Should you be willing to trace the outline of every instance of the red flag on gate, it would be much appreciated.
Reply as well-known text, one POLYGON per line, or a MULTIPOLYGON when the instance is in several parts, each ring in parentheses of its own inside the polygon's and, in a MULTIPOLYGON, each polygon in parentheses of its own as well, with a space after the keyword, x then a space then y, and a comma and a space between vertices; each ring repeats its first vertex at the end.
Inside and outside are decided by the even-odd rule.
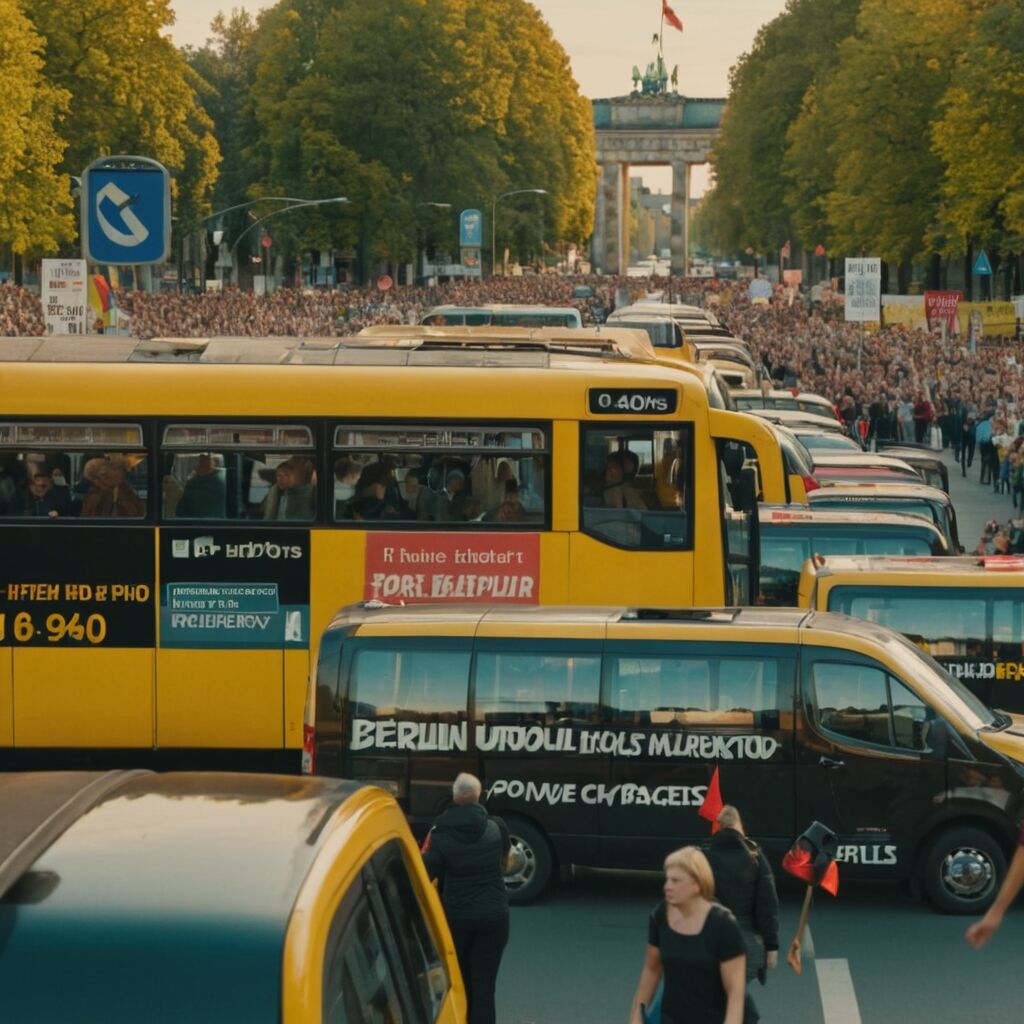
POLYGON ((724 805, 720 790, 719 769, 716 765, 706 792, 704 800, 698 811, 699 815, 712 823, 712 835, 719 830, 717 818, 724 805))
POLYGON ((664 20, 671 26, 683 32, 683 24, 672 8, 668 5, 667 0, 662 0, 662 11, 664 20))

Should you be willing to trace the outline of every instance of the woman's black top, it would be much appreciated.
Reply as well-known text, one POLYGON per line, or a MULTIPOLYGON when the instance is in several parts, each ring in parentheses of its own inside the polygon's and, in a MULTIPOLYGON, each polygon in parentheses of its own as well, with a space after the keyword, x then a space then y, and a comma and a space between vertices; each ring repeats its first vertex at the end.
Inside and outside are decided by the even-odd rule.
POLYGON ((718 903, 711 906, 701 932, 695 935, 682 935, 668 925, 666 904, 662 901, 650 915, 648 944, 659 948, 662 960, 664 984, 662 1000, 662 1024, 723 1024, 726 1008, 726 993, 721 981, 720 964, 745 954, 746 948, 741 932, 732 914, 718 903))

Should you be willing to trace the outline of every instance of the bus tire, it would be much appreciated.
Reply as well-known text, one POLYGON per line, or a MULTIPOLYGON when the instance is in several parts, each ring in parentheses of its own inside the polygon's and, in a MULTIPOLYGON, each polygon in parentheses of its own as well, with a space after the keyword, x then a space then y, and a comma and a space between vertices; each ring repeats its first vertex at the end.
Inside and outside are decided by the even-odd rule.
POLYGON ((986 910, 993 900, 1006 873, 1006 857, 998 842, 987 831, 971 826, 957 826, 939 833, 927 846, 920 861, 920 876, 922 887, 933 904, 944 913, 957 914, 977 914, 986 910))
POLYGON ((510 835, 514 852, 518 854, 518 862, 511 873, 504 876, 510 904, 517 905, 531 902, 543 892, 551 880, 554 862, 552 851, 544 835, 534 826, 525 820, 517 818, 506 818, 506 822, 510 835))

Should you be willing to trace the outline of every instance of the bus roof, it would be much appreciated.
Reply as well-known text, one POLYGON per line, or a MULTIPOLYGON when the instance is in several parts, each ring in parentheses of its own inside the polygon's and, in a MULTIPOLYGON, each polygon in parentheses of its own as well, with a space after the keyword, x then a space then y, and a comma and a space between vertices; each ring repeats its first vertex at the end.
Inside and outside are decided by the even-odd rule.
POLYGON ((944 505, 951 504, 951 500, 945 492, 924 483, 902 482, 878 483, 868 482, 825 487, 810 493, 809 497, 812 503, 816 500, 837 499, 846 499, 853 503, 857 500, 904 498, 938 502, 944 505))
POLYGON ((802 506, 759 504, 759 521, 762 526, 803 528, 816 525, 845 526, 858 531, 871 526, 900 528, 942 537, 941 533, 934 524, 916 515, 898 512, 866 511, 853 517, 846 510, 833 508, 810 508, 802 506))

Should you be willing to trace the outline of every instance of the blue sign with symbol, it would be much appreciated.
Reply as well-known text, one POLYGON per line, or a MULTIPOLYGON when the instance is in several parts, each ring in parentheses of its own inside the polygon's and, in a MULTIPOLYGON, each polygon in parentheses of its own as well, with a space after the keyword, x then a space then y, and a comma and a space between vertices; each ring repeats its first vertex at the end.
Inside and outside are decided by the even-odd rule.
POLYGON ((460 217, 460 247, 481 247, 483 242, 482 216, 480 210, 468 209, 461 212, 460 217))
POLYGON ((91 262, 112 265, 139 265, 165 262, 169 256, 171 229, 170 185, 169 172, 157 161, 142 157, 118 156, 95 160, 82 174, 81 236, 83 256, 91 262))
POLYGON ((992 267, 985 252, 982 248, 979 253, 973 266, 973 274, 980 276, 988 276, 992 275, 992 267))

